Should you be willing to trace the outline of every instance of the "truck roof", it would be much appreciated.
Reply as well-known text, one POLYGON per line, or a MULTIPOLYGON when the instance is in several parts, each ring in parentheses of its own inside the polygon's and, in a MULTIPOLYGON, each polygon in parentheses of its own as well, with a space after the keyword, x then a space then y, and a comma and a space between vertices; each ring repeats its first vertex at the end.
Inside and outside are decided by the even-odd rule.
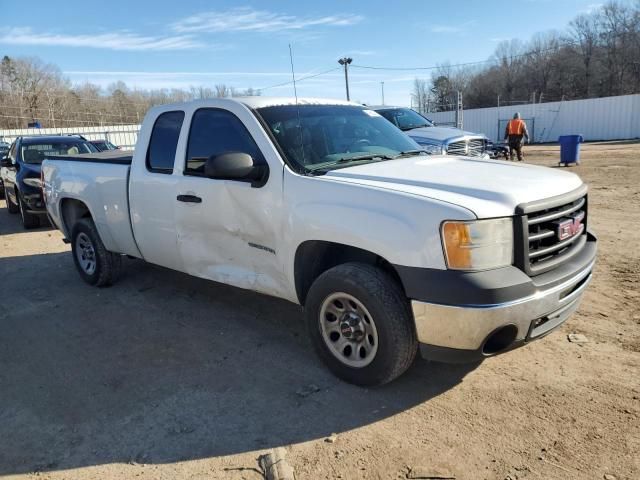
POLYGON ((397 109, 410 109, 410 107, 397 106, 391 105, 368 105, 368 107, 374 110, 378 110, 397 109))
POLYGON ((202 105, 204 108, 214 102, 219 104, 227 102, 240 103, 254 109, 274 106, 299 105, 341 105, 362 106, 354 102, 334 99, 307 97, 299 97, 296 102, 296 97, 279 97, 257 96, 248 96, 246 97, 222 98, 201 99, 170 104, 159 105, 153 108, 160 108, 164 110, 168 107, 179 108, 180 106, 193 105, 202 105))
POLYGON ((252 108, 259 108, 275 106, 294 105, 343 105, 362 106, 357 103, 343 100, 322 98, 306 97, 299 97, 296 101, 296 97, 273 97, 252 96, 248 97, 238 97, 233 99, 246 105, 252 108))

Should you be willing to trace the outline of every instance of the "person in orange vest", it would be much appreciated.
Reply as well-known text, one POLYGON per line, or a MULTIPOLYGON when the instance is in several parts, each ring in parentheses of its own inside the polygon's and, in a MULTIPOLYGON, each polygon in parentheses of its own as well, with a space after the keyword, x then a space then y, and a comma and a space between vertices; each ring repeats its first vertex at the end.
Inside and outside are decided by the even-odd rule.
POLYGON ((528 143, 529 140, 529 135, 526 124, 520 117, 520 113, 515 113, 513 117, 507 124, 504 136, 504 141, 508 140, 510 161, 514 161, 514 149, 517 154, 518 161, 523 161, 523 154, 522 150, 525 137, 528 143))

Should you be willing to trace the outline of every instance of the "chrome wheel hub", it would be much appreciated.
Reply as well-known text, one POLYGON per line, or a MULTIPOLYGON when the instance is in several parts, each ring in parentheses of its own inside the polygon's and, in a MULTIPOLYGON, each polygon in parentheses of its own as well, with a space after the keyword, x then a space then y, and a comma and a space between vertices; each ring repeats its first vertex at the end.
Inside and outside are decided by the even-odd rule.
POLYGON ((85 233, 79 233, 76 239, 75 245, 76 255, 79 264, 83 271, 89 275, 92 275, 96 269, 96 257, 94 248, 90 239, 85 233))
POLYGON ((377 352, 378 344, 377 330, 373 319, 364 305, 357 299, 351 295, 342 292, 329 295, 324 301, 320 310, 320 328, 323 339, 330 352, 340 361, 346 365, 356 368, 364 367, 372 362, 377 352))

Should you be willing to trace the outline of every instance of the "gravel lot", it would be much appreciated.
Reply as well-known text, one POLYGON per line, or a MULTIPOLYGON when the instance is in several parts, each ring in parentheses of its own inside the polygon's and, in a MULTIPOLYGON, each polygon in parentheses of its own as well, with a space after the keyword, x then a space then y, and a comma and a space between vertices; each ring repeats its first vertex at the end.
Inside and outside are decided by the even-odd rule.
MULTIPOLYGON (((640 143, 598 143, 583 146, 583 165, 571 168, 591 185, 590 224, 601 240, 595 278, 579 311, 559 331, 524 348, 471 366, 451 366, 419 361, 399 380, 380 389, 362 389, 339 382, 317 361, 306 338, 299 307, 275 299, 194 278, 137 261, 126 261, 122 280, 110 289, 95 289, 81 282, 59 232, 44 228, 26 233, 0 200, 0 473, 11 478, 109 478, 262 479, 257 458, 282 445, 298 479, 375 479, 406 478, 410 469, 436 469, 460 479, 602 479, 606 473, 618 479, 640 479, 640 209, 640 143), (584 333, 590 342, 581 345, 568 342, 567 333, 584 333)), ((559 155, 556 146, 527 147, 527 162, 555 166, 559 155)))

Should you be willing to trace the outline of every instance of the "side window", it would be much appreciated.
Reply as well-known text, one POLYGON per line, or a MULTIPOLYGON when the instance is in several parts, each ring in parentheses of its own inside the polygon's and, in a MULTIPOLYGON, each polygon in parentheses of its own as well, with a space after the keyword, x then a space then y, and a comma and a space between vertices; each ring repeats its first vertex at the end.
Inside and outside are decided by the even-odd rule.
POLYGON ((197 110, 194 114, 191 125, 188 142, 186 162, 185 175, 193 175, 200 176, 204 174, 204 164, 209 157, 231 152, 239 152, 246 153, 252 156, 257 165, 265 163, 264 157, 247 129, 235 115, 228 111, 219 109, 206 108, 197 110))
POLYGON ((185 113, 181 111, 173 111, 163 113, 158 116, 153 127, 146 158, 147 169, 151 171, 160 173, 171 174, 173 169, 178 141, 185 113))

